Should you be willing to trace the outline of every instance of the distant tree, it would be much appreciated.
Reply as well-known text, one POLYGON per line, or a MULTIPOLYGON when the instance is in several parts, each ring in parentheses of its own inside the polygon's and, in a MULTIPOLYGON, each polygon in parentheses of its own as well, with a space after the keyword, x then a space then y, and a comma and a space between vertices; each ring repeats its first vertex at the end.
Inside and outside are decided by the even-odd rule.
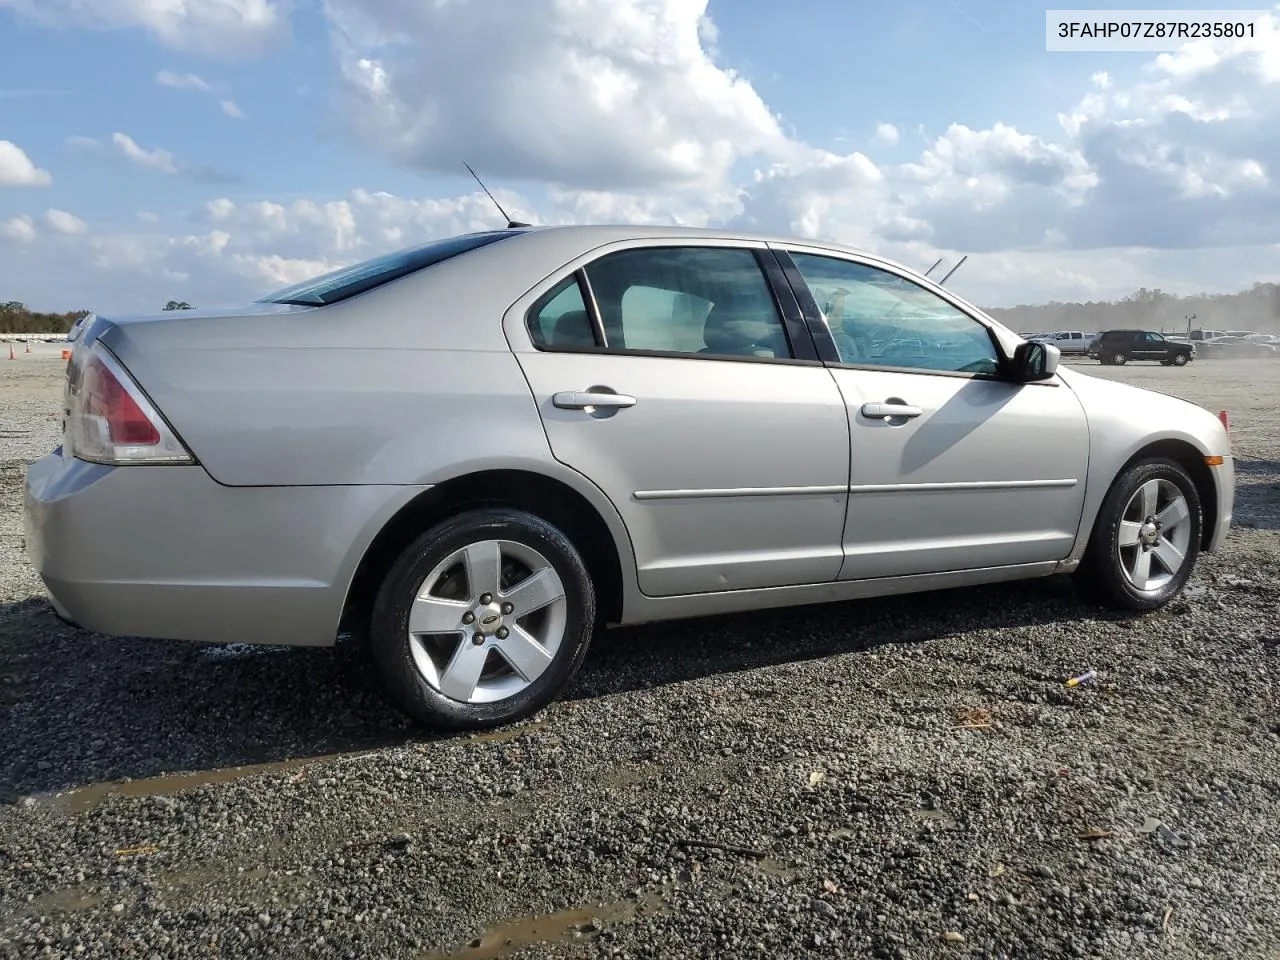
POLYGON ((184 301, 169 300, 163 309, 166 311, 173 310, 184 310, 193 309, 192 305, 184 301))
POLYGON ((67 333, 76 321, 87 315, 89 311, 83 310, 59 314, 29 311, 23 303, 16 301, 0 302, 0 334, 67 333))

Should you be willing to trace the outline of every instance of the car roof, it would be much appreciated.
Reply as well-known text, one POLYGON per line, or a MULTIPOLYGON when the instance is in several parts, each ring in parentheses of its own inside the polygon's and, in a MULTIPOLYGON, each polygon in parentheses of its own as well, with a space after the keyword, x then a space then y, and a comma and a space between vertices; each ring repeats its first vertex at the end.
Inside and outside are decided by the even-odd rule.
POLYGON ((574 242, 588 248, 607 243, 626 240, 671 239, 737 240, 783 245, 818 247, 891 265, 919 276, 921 271, 873 251, 852 246, 829 239, 733 229, 673 225, 593 224, 552 224, 543 226, 522 227, 512 232, 530 235, 555 233, 561 237, 571 236, 574 242))

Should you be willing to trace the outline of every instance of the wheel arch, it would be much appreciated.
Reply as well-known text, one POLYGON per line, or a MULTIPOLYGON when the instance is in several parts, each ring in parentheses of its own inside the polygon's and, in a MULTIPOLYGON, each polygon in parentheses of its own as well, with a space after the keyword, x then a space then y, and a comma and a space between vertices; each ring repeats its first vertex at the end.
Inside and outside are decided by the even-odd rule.
POLYGON ((1188 441, 1175 438, 1164 438, 1144 445, 1125 461, 1112 478, 1111 485, 1131 467, 1141 461, 1156 458, 1164 458, 1174 461, 1184 468, 1194 483, 1202 509, 1201 549, 1208 546, 1217 523, 1218 503, 1216 482, 1211 470, 1205 462, 1205 453, 1188 441))
POLYGON ((527 511, 559 527, 581 553, 596 586, 599 615, 603 623, 619 623, 623 614, 626 576, 635 574, 629 539, 616 515, 612 526, 592 499, 566 481, 528 469, 502 468, 466 473, 438 482, 402 507, 379 530, 361 556, 347 588, 342 615, 342 630, 363 631, 378 588, 391 565, 413 540, 443 518, 464 510, 487 506, 502 506, 527 511))

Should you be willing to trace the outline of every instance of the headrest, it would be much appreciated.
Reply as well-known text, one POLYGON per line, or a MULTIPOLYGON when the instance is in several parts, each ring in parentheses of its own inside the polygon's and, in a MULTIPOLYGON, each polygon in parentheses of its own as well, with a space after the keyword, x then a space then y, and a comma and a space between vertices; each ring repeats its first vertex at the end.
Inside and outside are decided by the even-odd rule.
POLYGON ((732 303, 716 303, 709 312, 705 322, 703 338, 709 352, 725 355, 760 356, 764 357, 785 356, 787 352, 780 342, 781 331, 776 315, 756 309, 743 309, 732 303))
POLYGON ((596 341, 588 314, 585 310, 572 310, 564 313, 557 320, 552 331, 551 345, 560 346, 596 346, 596 341))

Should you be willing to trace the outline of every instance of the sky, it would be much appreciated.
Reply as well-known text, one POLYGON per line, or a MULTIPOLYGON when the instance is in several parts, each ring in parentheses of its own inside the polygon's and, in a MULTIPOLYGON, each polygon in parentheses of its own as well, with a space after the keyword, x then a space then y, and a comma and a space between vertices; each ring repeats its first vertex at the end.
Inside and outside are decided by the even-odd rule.
POLYGON ((947 285, 983 306, 1120 298, 1143 286, 1181 294, 1233 291, 1280 279, 1280 18, 1263 18, 1254 39, 1194 41, 1168 53, 1045 52, 1045 8, 1018 0, 769 0, 0 0, 0 297, 42 310, 153 311, 172 298, 202 306, 243 301, 347 263, 437 237, 504 224, 462 165, 470 162, 513 217, 540 224, 606 222, 724 226, 840 241, 923 270, 939 258, 970 258, 947 285))

